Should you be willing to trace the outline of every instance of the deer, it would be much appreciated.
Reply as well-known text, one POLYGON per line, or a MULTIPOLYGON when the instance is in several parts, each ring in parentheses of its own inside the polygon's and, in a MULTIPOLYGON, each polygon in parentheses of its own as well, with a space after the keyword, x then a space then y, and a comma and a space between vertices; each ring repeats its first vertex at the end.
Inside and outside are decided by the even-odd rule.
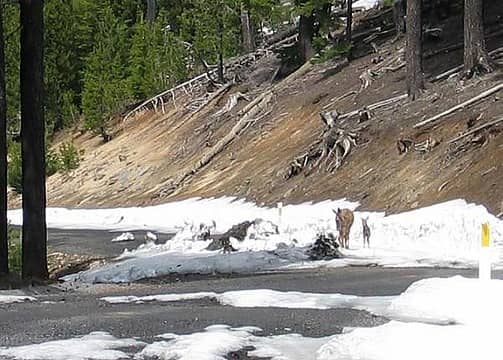
POLYGON ((368 225, 368 217, 364 218, 361 218, 362 224, 363 242, 363 247, 365 247, 365 243, 367 243, 367 247, 370 248, 370 244, 369 241, 371 234, 370 228, 368 225))
POLYGON ((354 221, 354 216, 353 212, 349 209, 339 209, 338 207, 337 211, 332 210, 336 216, 336 226, 339 233, 339 241, 341 248, 349 249, 349 235, 351 227, 354 221))

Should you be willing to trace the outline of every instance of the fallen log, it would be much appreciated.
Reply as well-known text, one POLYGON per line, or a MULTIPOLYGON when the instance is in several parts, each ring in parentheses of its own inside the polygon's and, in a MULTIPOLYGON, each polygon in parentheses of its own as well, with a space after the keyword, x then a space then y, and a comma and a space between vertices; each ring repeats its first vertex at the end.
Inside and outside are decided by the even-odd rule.
POLYGON ((490 127, 499 123, 503 122, 503 117, 487 123, 486 123, 474 128, 471 130, 455 138, 448 141, 448 144, 450 144, 460 140, 481 130, 490 127))
MULTIPOLYGON (((364 107, 367 110, 372 111, 382 107, 384 107, 400 101, 407 98, 408 96, 407 94, 403 94, 398 96, 378 102, 364 107)), ((362 110, 363 109, 358 109, 339 116, 337 120, 344 120, 344 119, 359 115, 362 110)))
POLYGON ((430 118, 420 122, 414 125, 413 128, 418 128, 432 123, 440 119, 457 111, 473 104, 503 89, 503 82, 494 87, 485 91, 482 93, 470 99, 447 110, 430 118))

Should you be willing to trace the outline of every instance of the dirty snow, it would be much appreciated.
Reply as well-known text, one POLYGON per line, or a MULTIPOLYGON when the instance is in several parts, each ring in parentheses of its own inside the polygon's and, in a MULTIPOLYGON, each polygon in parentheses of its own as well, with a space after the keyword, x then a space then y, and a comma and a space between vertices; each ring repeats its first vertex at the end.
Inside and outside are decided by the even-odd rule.
POLYGON ((0 304, 5 304, 20 303, 28 301, 36 301, 36 298, 35 298, 31 296, 19 295, 4 294, 3 295, 4 291, 0 292, 0 304))
POLYGON ((129 232, 126 232, 122 233, 111 240, 113 242, 120 242, 131 241, 135 240, 135 237, 133 233, 129 232))
MULTIPOLYGON (((306 252, 318 233, 337 233, 332 209, 340 207, 356 208, 358 204, 343 200, 285 206, 280 209, 261 207, 255 204, 231 198, 214 199, 194 199, 171 203, 154 207, 104 210, 65 210, 65 217, 61 212, 57 218, 49 218, 49 224, 70 228, 93 227, 122 227, 173 230, 177 234, 163 244, 148 242, 133 250, 124 252, 115 263, 64 278, 68 280, 79 280, 87 282, 129 282, 144 278, 180 273, 214 274, 219 273, 248 273, 277 270, 319 267, 339 267, 351 265, 377 265, 391 267, 408 267, 417 266, 473 268, 478 265, 480 246, 480 227, 483 222, 490 222, 494 246, 490 252, 495 268, 503 269, 503 221, 490 214, 483 206, 468 203, 463 200, 455 200, 399 214, 386 216, 378 212, 355 212, 355 220, 350 235, 350 250, 343 249, 344 258, 327 261, 309 261, 306 252), (240 251, 230 254, 205 250, 209 243, 199 235, 201 229, 213 229, 213 233, 221 233, 242 221, 262 219, 250 228, 244 242, 231 238, 232 246, 240 251), (363 248, 361 218, 366 216, 371 230, 370 248, 363 248), (109 219, 121 218, 121 225, 109 219), (106 211, 100 217, 93 212, 106 211)), ((10 212, 9 217, 14 221, 20 212, 10 212)))
POLYGON ((392 319, 388 324, 369 328, 347 328, 340 334, 319 338, 311 338, 296 334, 266 336, 256 327, 233 328, 225 325, 208 326, 204 331, 181 335, 168 333, 160 335, 151 343, 147 344, 131 339, 117 339, 106 333, 94 333, 74 339, 54 341, 36 345, 6 348, 0 346, 0 357, 19 359, 114 359, 127 357, 137 359, 173 359, 224 360, 230 352, 249 348, 248 355, 276 360, 330 360, 339 359, 396 360, 451 359, 462 360, 483 359, 492 360, 501 358, 499 327, 503 318, 503 280, 487 280, 469 279, 456 276, 449 278, 435 278, 422 280, 414 283, 403 293, 395 297, 374 297, 370 298, 336 294, 306 294, 294 292, 252 291, 239 291, 220 294, 210 293, 156 295, 147 297, 109 298, 111 303, 121 302, 173 301, 215 296, 222 302, 236 306, 276 306, 325 309, 335 306, 353 306, 359 302, 369 309, 378 304, 374 309, 392 319), (129 348, 127 355, 124 348, 129 348))
POLYGON ((81 337, 62 340, 52 341, 39 344, 13 347, 0 347, 0 358, 27 360, 110 360, 129 358, 124 348, 144 346, 145 344, 139 341, 132 339, 117 339, 111 335, 105 332, 93 332, 89 334, 81 337))

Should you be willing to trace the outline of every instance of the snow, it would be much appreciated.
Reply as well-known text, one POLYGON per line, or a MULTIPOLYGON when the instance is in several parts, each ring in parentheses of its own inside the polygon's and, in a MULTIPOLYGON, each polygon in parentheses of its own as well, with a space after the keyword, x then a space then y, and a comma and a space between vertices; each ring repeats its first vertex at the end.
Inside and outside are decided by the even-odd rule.
POLYGON ((87 335, 75 338, 47 342, 39 344, 30 345, 6 348, 7 347, 0 347, 0 358, 31 360, 110 360, 129 358, 123 348, 144 346, 144 343, 133 339, 117 339, 111 335, 105 332, 93 332, 87 335))
POLYGON ((140 353, 136 355, 134 359, 147 359, 154 358, 164 360, 176 359, 181 360, 225 360, 228 353, 240 350, 246 347, 253 347, 256 349, 249 352, 250 356, 269 358, 273 360, 286 360, 290 359, 307 360, 315 360, 316 350, 323 344, 327 342, 330 338, 307 338, 297 334, 270 336, 257 336, 253 334, 262 330, 260 328, 252 327, 231 328, 225 325, 215 325, 208 327, 204 331, 186 335, 166 334, 159 336, 167 340, 158 341, 144 348, 140 353))
POLYGON ((394 297, 361 297, 337 294, 315 294, 292 292, 280 292, 268 290, 237 291, 220 294, 210 293, 160 295, 134 298, 104 298, 110 302, 179 301, 192 298, 213 297, 223 304, 235 306, 264 306, 326 309, 336 307, 363 308, 375 313, 387 316, 393 320, 384 325, 368 328, 347 328, 340 334, 322 338, 310 338, 295 334, 268 336, 257 336, 258 328, 233 328, 222 325, 209 327, 203 332, 186 335, 165 334, 162 340, 147 346, 136 358, 140 359, 156 356, 161 359, 189 359, 192 353, 199 359, 223 359, 228 352, 248 347, 254 348, 248 355, 279 360, 325 360, 342 359, 393 360, 454 359, 458 360, 479 359, 500 359, 499 329, 503 315, 501 304, 503 300, 503 280, 484 281, 457 276, 449 278, 435 278, 422 280, 414 283, 403 293, 394 297))
POLYGON ((8 290, 10 291, 0 291, 0 304, 6 304, 21 303, 27 301, 37 301, 37 299, 32 296, 27 296, 18 291, 12 291, 8 290))
POLYGON ((211 292, 153 295, 145 297, 116 297, 103 299, 113 304, 124 302, 181 301, 189 299, 214 298, 223 304, 234 306, 305 308, 327 309, 337 307, 347 307, 364 309, 390 318, 391 322, 375 327, 345 328, 341 334, 318 338, 305 337, 299 334, 273 335, 265 336, 258 327, 243 327, 235 328, 225 325, 208 326, 204 331, 181 335, 169 333, 160 335, 150 345, 131 339, 117 339, 106 333, 99 332, 72 339, 53 341, 36 345, 6 348, 0 346, 0 358, 30 359, 115 359, 126 357, 137 359, 173 359, 224 360, 230 352, 249 349, 248 355, 276 360, 331 360, 335 359, 398 360, 448 359, 463 360, 481 359, 494 360, 501 358, 500 329, 503 318, 503 280, 480 280, 455 276, 448 278, 434 278, 417 281, 401 294, 393 297, 362 297, 338 294, 318 294, 264 290, 233 291, 220 294, 211 292), (124 348, 130 349, 128 354, 124 353, 124 348))
POLYGON ((222 293, 206 292, 182 294, 168 294, 152 295, 140 297, 132 296, 117 296, 100 298, 102 300, 112 304, 125 303, 137 303, 137 304, 149 302, 172 302, 206 298, 213 299, 223 305, 238 307, 270 307, 302 309, 319 309, 350 308, 362 310, 366 310, 373 313, 380 314, 387 308, 395 297, 393 296, 388 297, 384 296, 376 297, 361 297, 353 295, 316 293, 294 292, 295 291, 285 292, 277 291, 266 289, 255 289, 253 290, 247 290, 231 291, 222 293))
MULTIPOLYGON (((372 264, 390 267, 446 267, 477 268, 480 250, 481 223, 489 222, 494 245, 490 252, 495 269, 503 269, 503 221, 490 214, 484 206, 467 203, 463 200, 455 200, 398 214, 386 216, 381 212, 365 212, 355 211, 355 219, 350 235, 350 249, 343 249, 344 258, 330 261, 309 261, 306 251, 319 233, 337 233, 332 210, 338 208, 356 209, 359 204, 344 200, 329 200, 317 203, 307 203, 271 208, 231 197, 203 199, 196 198, 143 208, 95 209, 77 209, 47 208, 48 227, 82 229, 100 229, 126 231, 134 229, 174 233, 174 237, 161 245, 150 241, 133 250, 124 252, 114 263, 76 275, 67 276, 65 280, 79 280, 89 282, 131 282, 142 278, 181 273, 213 274, 218 273, 249 273, 278 270, 372 264), (210 242, 203 236, 208 230, 213 234, 222 234, 232 226, 245 221, 255 221, 243 242, 231 238, 231 244, 239 252, 231 254, 205 250, 210 242), (363 248, 361 218, 367 218, 371 231, 370 248, 363 248)), ((21 210, 12 210, 8 215, 11 223, 19 225, 22 220, 21 210)))
MULTIPOLYGON (((491 255, 495 268, 503 269, 503 221, 490 214, 483 206, 468 203, 463 200, 455 200, 390 216, 377 212, 355 212, 355 219, 350 235, 350 249, 343 249, 344 258, 327 261, 309 261, 306 251, 320 232, 337 232, 332 209, 343 207, 355 208, 359 205, 344 200, 283 206, 281 212, 276 208, 261 207, 249 202, 232 198, 194 199, 145 208, 97 210, 66 210, 67 216, 61 216, 49 219, 49 224, 72 228, 89 227, 111 227, 146 228, 160 230, 172 229, 177 235, 162 244, 148 242, 131 251, 126 251, 113 263, 75 275, 66 276, 65 280, 78 280, 88 282, 129 282, 144 278, 180 273, 214 274, 219 273, 250 273, 277 270, 373 264, 390 267, 446 267, 477 268, 480 249, 480 225, 489 221, 494 244, 491 255), (255 220, 243 242, 230 238, 232 245, 239 252, 228 254, 205 250, 209 243, 202 234, 209 229, 214 233, 222 233, 233 225, 246 221, 255 220), (363 248, 361 218, 367 218, 371 231, 370 248, 363 248), (102 211, 109 215, 96 216, 94 212, 102 211), (110 220, 121 218, 120 224, 110 220)), ((10 220, 15 220, 18 213, 9 213, 10 220)))
POLYGON ((367 10, 378 6, 378 5, 383 2, 380 0, 357 0, 353 3, 353 7, 356 8, 362 7, 366 9, 367 10))
POLYGON ((135 240, 135 237, 133 233, 129 232, 124 232, 119 235, 111 240, 113 242, 118 242, 131 241, 135 240))

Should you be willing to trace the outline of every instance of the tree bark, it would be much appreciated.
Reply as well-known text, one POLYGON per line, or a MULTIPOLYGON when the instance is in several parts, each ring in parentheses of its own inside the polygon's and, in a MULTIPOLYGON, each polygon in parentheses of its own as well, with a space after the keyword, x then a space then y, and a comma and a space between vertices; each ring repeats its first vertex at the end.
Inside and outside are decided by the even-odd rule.
POLYGON ((405 32, 406 28, 405 23, 406 1, 407 0, 394 0, 393 3, 393 17, 395 25, 397 36, 401 36, 405 32))
POLYGON ((253 30, 250 13, 249 6, 245 1, 241 5, 241 23, 243 43, 243 47, 245 52, 249 53, 255 51, 255 45, 254 41, 253 30))
POLYGON ((347 16, 346 35, 346 41, 349 43, 347 44, 351 44, 352 38, 352 2, 354 1, 350 0, 347 0, 347 16))
POLYGON ((20 0, 21 46, 20 78, 21 88, 21 126, 22 148, 22 172, 23 204, 22 273, 23 279, 34 279, 43 280, 48 278, 46 245, 47 241, 45 208, 46 204, 45 171, 45 141, 43 67, 43 0, 20 0))
POLYGON ((155 20, 156 16, 156 0, 147 0, 147 13, 146 17, 148 22, 152 24, 155 20))
POLYGON ((464 13, 464 71, 466 77, 470 77, 477 73, 485 73, 490 72, 493 70, 490 57, 489 56, 486 47, 484 35, 483 18, 483 0, 465 0, 464 13))
POLYGON ((414 100, 419 96, 422 89, 424 89, 424 78, 422 62, 422 0, 408 0, 407 3, 406 30, 406 37, 407 41, 406 52, 406 66, 407 92, 410 99, 414 100))
POLYGON ((314 55, 314 50, 312 42, 314 34, 314 14, 308 15, 301 15, 299 23, 299 55, 302 63, 304 63, 311 59, 314 55))
POLYGON ((0 6, 0 275, 7 274, 9 273, 8 257, 8 242, 7 219, 7 143, 6 134, 7 130, 6 125, 6 96, 5 73, 4 35, 3 28, 3 6, 0 6))

